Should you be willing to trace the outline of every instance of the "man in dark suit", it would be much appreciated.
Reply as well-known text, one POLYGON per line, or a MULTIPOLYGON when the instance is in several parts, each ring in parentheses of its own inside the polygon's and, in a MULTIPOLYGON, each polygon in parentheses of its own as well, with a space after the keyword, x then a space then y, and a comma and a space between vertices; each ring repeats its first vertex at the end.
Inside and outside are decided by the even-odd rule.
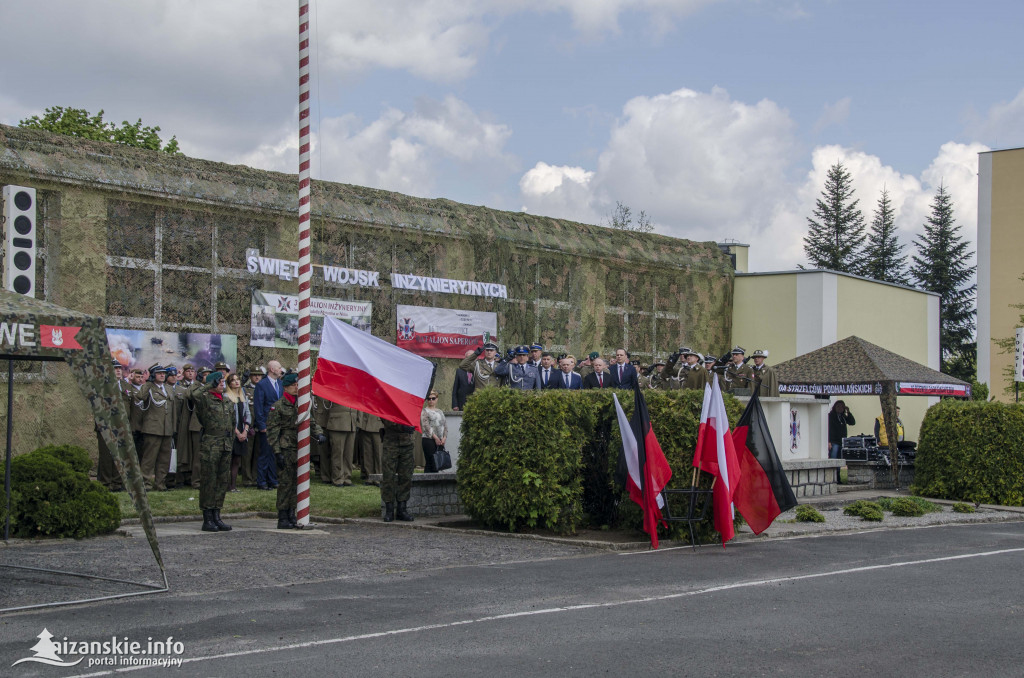
POLYGON ((617 388, 630 389, 634 388, 638 383, 638 375, 635 367, 630 362, 629 354, 622 347, 615 351, 616 364, 612 365, 610 370, 613 381, 613 385, 617 388))
POLYGON ((542 352, 540 363, 538 370, 540 376, 541 386, 542 390, 561 388, 560 371, 555 364, 554 358, 550 352, 542 352))
POLYGON ((577 373, 573 371, 575 360, 572 356, 565 356, 560 359, 559 363, 558 380, 556 388, 572 390, 578 390, 582 388, 583 378, 577 373))
POLYGON ((614 386, 612 377, 606 370, 607 364, 602 358, 597 358, 591 361, 595 371, 586 376, 583 380, 582 389, 590 389, 611 388, 614 386))
POLYGON ((283 387, 280 382, 284 371, 280 363, 274 359, 266 364, 267 377, 261 380, 255 387, 253 412, 254 426, 257 432, 257 443, 259 450, 259 455, 257 459, 257 489, 266 490, 272 489, 277 487, 276 463, 273 451, 268 442, 267 435, 267 419, 273 406, 283 394, 283 387))
MULTIPOLYGON (((452 394, 452 408, 455 412, 464 410, 467 398, 474 392, 475 388, 472 372, 459 368, 456 371, 452 394)), ((475 350, 468 350, 464 358, 475 357, 475 350)))

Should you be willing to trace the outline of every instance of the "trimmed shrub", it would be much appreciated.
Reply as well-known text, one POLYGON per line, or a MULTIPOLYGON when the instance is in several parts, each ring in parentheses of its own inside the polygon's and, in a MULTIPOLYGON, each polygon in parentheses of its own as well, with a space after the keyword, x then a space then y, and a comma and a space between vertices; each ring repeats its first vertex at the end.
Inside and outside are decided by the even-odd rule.
POLYGON ((864 500, 858 500, 844 508, 844 514, 850 516, 858 516, 867 521, 881 521, 885 518, 882 509, 878 503, 864 500))
POLYGON ((945 400, 930 408, 922 422, 919 445, 915 463, 915 480, 912 489, 915 494, 939 498, 1015 506, 1024 505, 1024 406, 999 403, 965 402, 945 400))
POLYGON ((954 504, 953 503, 952 508, 953 512, 962 513, 972 513, 976 512, 975 506, 971 504, 963 502, 958 502, 954 504))
POLYGON ((12 494, 11 521, 14 534, 20 537, 48 536, 81 538, 111 532, 119 526, 121 517, 119 502, 106 488, 88 478, 87 471, 81 471, 83 452, 88 457, 84 450, 70 446, 49 446, 12 459, 12 494))
POLYGON ((885 511, 889 511, 895 515, 907 517, 919 516, 929 513, 942 512, 942 507, 921 497, 884 497, 879 499, 875 502, 885 511))
MULTIPOLYGON (((586 520, 594 526, 642 528, 642 512, 613 481, 622 444, 610 391, 546 391, 532 394, 509 389, 482 389, 471 397, 464 412, 458 474, 459 494, 469 516, 487 525, 512 531, 539 526, 565 533, 574 532, 586 520)), ((669 488, 689 488, 703 393, 698 391, 648 391, 644 392, 656 436, 674 473, 669 488)), ((671 523, 660 532, 668 538, 689 539, 686 523, 671 523)), ((715 538, 710 509, 695 538, 705 541, 715 538)), ((632 413, 634 398, 630 391, 617 391, 627 417, 632 413)), ((736 399, 726 395, 726 407, 733 424, 742 410, 736 399)), ((680 499, 670 498, 669 509, 681 513, 680 499)), ((703 484, 710 485, 710 478, 705 474, 703 484)))
POLYGON ((58 459, 66 463, 78 472, 88 474, 93 467, 93 463, 87 450, 78 446, 67 444, 51 445, 38 448, 36 452, 49 455, 58 459))
POLYGON ((796 520, 799 522, 807 522, 820 523, 825 522, 825 517, 818 511, 810 505, 798 505, 796 508, 796 520))

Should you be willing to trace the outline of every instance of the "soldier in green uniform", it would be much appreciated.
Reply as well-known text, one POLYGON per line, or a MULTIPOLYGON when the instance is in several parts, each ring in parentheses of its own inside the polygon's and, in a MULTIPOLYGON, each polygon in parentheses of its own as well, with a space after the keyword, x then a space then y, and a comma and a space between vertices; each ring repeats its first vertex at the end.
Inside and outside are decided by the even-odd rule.
POLYGON ((778 380, 773 369, 765 364, 765 360, 768 355, 768 350, 756 349, 752 355, 754 363, 752 370, 759 397, 779 397, 779 391, 778 380))
POLYGON ((413 436, 416 430, 414 427, 395 423, 387 420, 382 420, 384 429, 383 446, 381 496, 385 506, 384 522, 391 522, 396 518, 403 521, 415 520, 407 511, 407 502, 411 493, 411 486, 414 467, 414 445, 413 436))
POLYGON ((143 412, 142 426, 143 442, 143 451, 141 469, 147 490, 167 491, 165 479, 169 469, 175 418, 175 403, 172 389, 165 383, 166 369, 158 364, 148 368, 153 379, 141 387, 137 395, 140 408, 143 412))
POLYGON ((498 364, 497 354, 498 346, 491 342, 486 342, 482 349, 476 349, 472 355, 467 355, 459 364, 460 369, 472 374, 476 389, 500 386, 500 378, 493 373, 498 364), (482 352, 483 360, 478 359, 482 352))
MULTIPOLYGON (((98 446, 97 477, 97 481, 104 485, 110 492, 120 492, 124 489, 121 477, 114 463, 113 458, 97 426, 96 431, 98 446)), ((122 389, 122 366, 119 361, 113 360, 113 368, 119 389, 122 389)))
POLYGON ((130 375, 130 379, 124 393, 129 401, 128 411, 130 426, 132 430, 133 440, 138 461, 141 463, 143 448, 143 439, 142 430, 143 412, 139 406, 139 393, 144 381, 144 371, 140 368, 132 368, 130 375))
POLYGON ((202 468, 200 490, 200 507, 203 513, 203 531, 229 531, 233 529, 221 520, 220 514, 227 491, 234 434, 234 404, 222 396, 226 388, 224 374, 214 371, 206 377, 205 384, 192 389, 188 396, 203 427, 200 458, 202 468))
POLYGON ((381 473, 382 455, 382 444, 380 432, 383 427, 381 419, 374 415, 363 412, 357 412, 357 432, 356 443, 361 460, 361 469, 364 485, 376 485, 377 483, 369 479, 370 475, 381 473))
POLYGON ((706 354, 703 359, 705 371, 706 381, 706 385, 713 385, 713 379, 715 379, 717 375, 714 371, 714 367, 718 359, 713 354, 706 354))
POLYGON ((738 346, 731 350, 731 362, 726 368, 723 380, 723 388, 734 395, 748 395, 752 394, 753 372, 751 367, 744 363, 745 349, 738 346))
MULTIPOLYGON (((178 421, 176 444, 178 453, 178 470, 182 485, 200 489, 201 471, 201 449, 202 425, 196 412, 194 402, 190 395, 199 391, 204 386, 202 378, 196 378, 197 374, 192 364, 186 363, 183 367, 183 378, 177 385, 181 412, 178 421)), ((208 368, 204 368, 203 376, 209 372, 208 368)))
POLYGON ((688 347, 681 347, 675 352, 670 355, 664 369, 661 371, 659 379, 663 384, 662 388, 669 390, 679 390, 683 387, 682 384, 685 373, 682 369, 686 362, 680 363, 680 359, 692 350, 688 347))
MULTIPOLYGON (((298 409, 297 403, 298 387, 298 374, 289 372, 281 380, 283 391, 282 396, 273 406, 268 416, 267 423, 268 443, 275 454, 278 482, 276 503, 278 512, 278 529, 298 528, 296 515, 297 499, 296 477, 297 461, 298 409)), ((324 443, 325 438, 315 420, 310 420, 310 438, 324 443)))
POLYGON ((679 370, 681 388, 685 390, 703 390, 707 382, 707 376, 706 371, 702 364, 703 357, 698 353, 689 349, 683 354, 687 362, 679 370))
POLYGON ((351 478, 355 447, 357 411, 314 395, 313 402, 313 418, 326 433, 328 444, 320 446, 320 475, 323 482, 339 487, 352 485, 351 478))

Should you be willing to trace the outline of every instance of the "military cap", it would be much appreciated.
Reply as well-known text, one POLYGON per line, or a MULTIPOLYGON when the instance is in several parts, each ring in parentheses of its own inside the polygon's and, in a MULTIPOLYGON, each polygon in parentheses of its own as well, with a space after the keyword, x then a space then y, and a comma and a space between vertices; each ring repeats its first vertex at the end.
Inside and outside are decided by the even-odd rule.
POLYGON ((634 366, 640 366, 641 362, 639 359, 634 359, 629 362, 634 366))
POLYGON ((168 376, 176 376, 177 374, 177 368, 172 365, 165 367, 165 371, 168 376))
POLYGON ((520 345, 515 348, 515 354, 519 355, 529 354, 529 348, 524 345, 520 345))
POLYGON ((735 346, 730 353, 734 355, 736 354, 745 355, 746 352, 745 349, 739 346, 735 346))
POLYGON ((130 374, 138 374, 140 375, 144 373, 144 370, 141 368, 132 368, 130 372, 132 373, 130 374))
POLYGON ((214 371, 206 376, 205 381, 206 384, 214 386, 218 384, 220 380, 224 378, 224 374, 218 371, 214 371))
POLYGON ((487 342, 483 344, 483 349, 488 350, 495 350, 495 351, 499 350, 498 345, 492 342, 487 342))
POLYGON ((250 374, 257 373, 262 374, 260 375, 266 376, 267 372, 265 367, 263 366, 257 366, 259 367, 252 369, 254 370, 250 370, 250 374))
POLYGON ((663 361, 660 361, 660 360, 653 363, 651 367, 664 366, 667 364, 663 361))
POLYGON ((770 353, 766 350, 758 349, 753 352, 752 357, 756 358, 757 357, 767 358, 770 353))
POLYGON ((676 352, 680 355, 685 355, 692 352, 692 349, 689 347, 684 347, 679 347, 676 352))
POLYGON ((704 356, 703 362, 707 363, 708 362, 716 362, 717 358, 713 355, 712 354, 708 354, 704 356))
POLYGON ((184 371, 192 369, 196 369, 192 363, 185 363, 182 368, 183 372, 184 371))
POLYGON ((148 368, 150 373, 150 374, 165 373, 167 372, 167 368, 158 364, 154 364, 148 368))
POLYGON ((599 352, 595 351, 589 353, 589 356, 588 356, 590 360, 594 360, 600 357, 600 356, 599 352))
POLYGON ((123 367, 121 363, 118 360, 114 359, 112 361, 112 366, 115 368, 119 368, 123 367))
POLYGON ((538 343, 533 343, 535 344, 530 345, 529 349, 532 351, 535 350, 539 350, 543 351, 543 347, 542 345, 538 343))
POLYGON ((223 372, 230 372, 230 367, 223 361, 219 361, 215 364, 214 369, 223 372))
POLYGON ((701 354, 688 348, 681 352, 681 355, 685 356, 692 355, 696 356, 700 359, 702 358, 701 354))
POLYGON ((207 374, 211 372, 212 372, 211 368, 205 366, 198 368, 198 374, 200 375, 207 374))
POLYGON ((295 373, 289 373, 284 376, 281 381, 282 387, 286 387, 290 385, 295 384, 298 380, 298 375, 295 373))

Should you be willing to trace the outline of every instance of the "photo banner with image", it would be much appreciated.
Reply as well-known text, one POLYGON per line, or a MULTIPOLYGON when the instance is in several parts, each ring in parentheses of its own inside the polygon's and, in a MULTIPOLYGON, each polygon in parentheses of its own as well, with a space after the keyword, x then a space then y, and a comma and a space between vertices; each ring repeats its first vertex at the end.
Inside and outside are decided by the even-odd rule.
POLYGON ((126 368, 147 368, 155 363, 164 366, 175 365, 181 374, 182 365, 192 363, 196 368, 205 367, 213 368, 216 363, 222 361, 229 365, 233 370, 237 370, 237 339, 235 335, 221 334, 160 332, 156 331, 106 328, 108 346, 113 358, 126 368))
POLYGON ((496 341, 497 325, 497 313, 405 305, 397 305, 397 346, 415 354, 426 357, 463 358, 467 351, 482 347, 486 341, 496 341))
MULTIPOLYGON (((298 349, 298 296, 252 290, 250 345, 258 347, 298 349)), ((310 301, 310 349, 317 352, 320 346, 324 316, 334 317, 365 332, 370 332, 372 303, 365 301, 353 301, 312 297, 310 301)))

